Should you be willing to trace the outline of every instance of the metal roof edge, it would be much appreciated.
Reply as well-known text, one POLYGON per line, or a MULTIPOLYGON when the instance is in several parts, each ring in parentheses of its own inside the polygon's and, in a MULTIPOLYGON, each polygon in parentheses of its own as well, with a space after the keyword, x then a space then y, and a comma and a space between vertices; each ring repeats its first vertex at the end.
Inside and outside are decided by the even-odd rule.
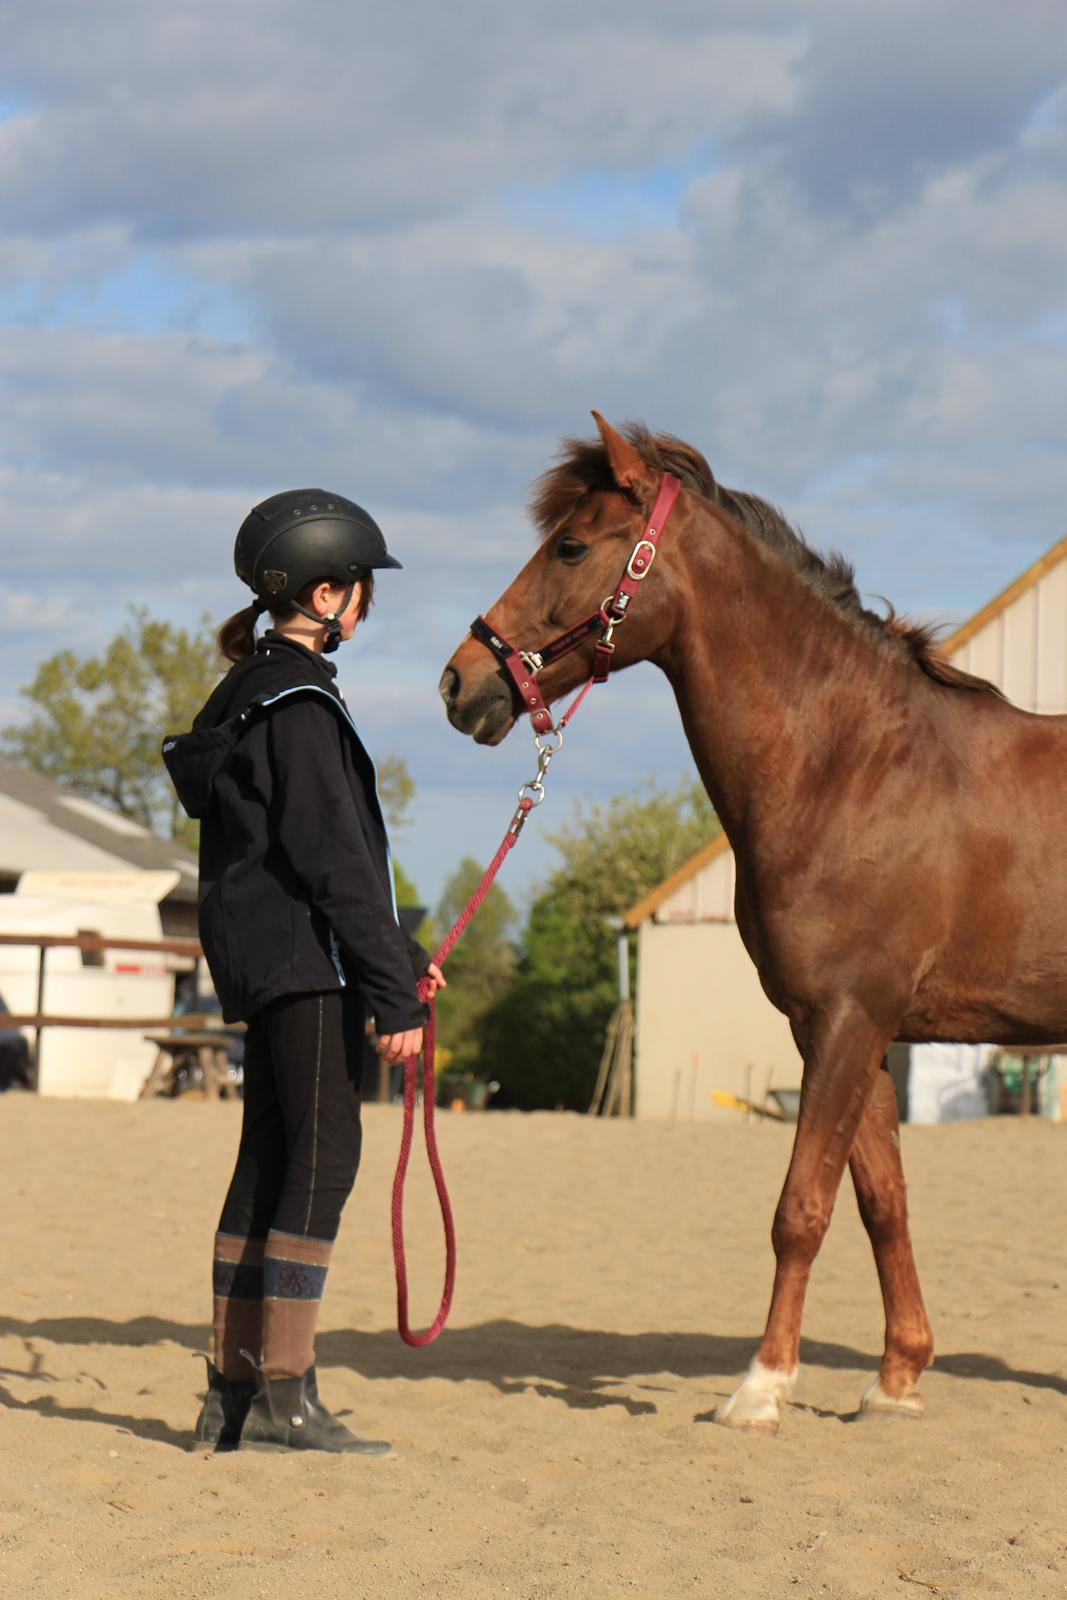
POLYGON ((1067 533, 1029 567, 937 647, 938 653, 948 657, 961 649, 983 628, 998 617, 1018 598, 1036 585, 1045 574, 1067 558, 1067 533))
POLYGON ((623 917, 623 927, 631 931, 653 914, 673 892, 687 882, 708 864, 730 848, 726 833, 720 829, 717 834, 625 913, 623 917))

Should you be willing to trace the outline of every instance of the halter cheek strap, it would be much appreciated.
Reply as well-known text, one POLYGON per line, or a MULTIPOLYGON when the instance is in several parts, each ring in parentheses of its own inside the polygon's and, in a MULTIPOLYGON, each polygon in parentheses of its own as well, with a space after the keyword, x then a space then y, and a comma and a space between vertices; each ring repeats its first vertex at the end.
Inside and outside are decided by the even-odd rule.
POLYGON ((537 735, 553 730, 552 716, 535 680, 541 670, 579 647, 594 633, 600 634, 595 647, 591 684, 607 681, 615 648, 613 633, 626 618, 633 599, 656 558, 659 538, 680 490, 680 479, 664 472, 653 508, 640 540, 635 544, 614 593, 606 598, 600 609, 537 651, 518 651, 481 616, 470 625, 470 634, 495 654, 513 681, 537 735))

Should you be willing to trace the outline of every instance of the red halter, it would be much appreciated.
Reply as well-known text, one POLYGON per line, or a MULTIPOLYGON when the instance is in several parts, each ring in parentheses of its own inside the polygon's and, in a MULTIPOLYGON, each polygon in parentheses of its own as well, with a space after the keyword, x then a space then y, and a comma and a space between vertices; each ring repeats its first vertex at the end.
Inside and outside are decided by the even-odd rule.
POLYGON ((535 734, 545 734, 553 729, 552 717, 536 682, 537 673, 583 644, 594 632, 601 631, 595 647, 591 682, 600 683, 608 679, 615 647, 613 640, 614 629, 625 620, 631 603, 655 559, 659 539, 680 488, 680 480, 665 471, 649 520, 631 553, 617 587, 597 611, 537 651, 517 651, 480 615, 471 625, 470 634, 488 647, 504 666, 517 688, 524 707, 529 713, 535 734))

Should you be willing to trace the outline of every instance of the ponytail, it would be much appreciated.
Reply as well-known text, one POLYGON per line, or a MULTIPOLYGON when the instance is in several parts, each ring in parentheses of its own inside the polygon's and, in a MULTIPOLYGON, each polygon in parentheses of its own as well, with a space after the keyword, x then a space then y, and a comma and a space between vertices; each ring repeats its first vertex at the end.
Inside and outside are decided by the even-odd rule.
POLYGON ((267 608, 257 601, 232 615, 222 624, 217 635, 217 643, 221 655, 232 664, 255 653, 256 644, 255 625, 259 615, 267 608))

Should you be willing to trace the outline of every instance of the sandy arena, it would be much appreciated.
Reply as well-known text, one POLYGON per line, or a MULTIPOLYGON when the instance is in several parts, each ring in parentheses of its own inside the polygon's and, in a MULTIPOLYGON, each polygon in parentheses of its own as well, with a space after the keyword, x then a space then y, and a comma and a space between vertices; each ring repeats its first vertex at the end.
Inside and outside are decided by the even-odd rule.
MULTIPOLYGON (((6 1600, 411 1596, 533 1600, 698 1597, 1006 1596, 1029 1600, 1067 1596, 1067 1127, 1010 1120, 904 1131, 917 1253, 938 1348, 923 1422, 852 1421, 880 1351, 881 1309, 872 1262, 849 1189, 843 1195, 809 1295, 801 1379, 777 1440, 735 1435, 708 1421, 749 1360, 762 1324, 771 1279, 770 1223, 791 1134, 777 1127, 597 1123, 570 1116, 442 1115, 441 1142, 459 1225, 459 1283, 451 1325, 435 1348, 412 1352, 397 1340, 387 1212, 401 1121, 395 1108, 369 1108, 364 1166, 328 1283, 318 1355, 325 1399, 397 1448, 383 1461, 264 1455, 195 1456, 185 1452, 203 1375, 210 1240, 236 1139, 239 1107, 198 1103, 65 1103, 9 1094, 0 1101, 3 1280, 0 1323, 0 1592, 6 1600)), ((408 1206, 415 1316, 432 1314, 441 1277, 440 1232, 429 1178, 420 1164, 408 1206)))

